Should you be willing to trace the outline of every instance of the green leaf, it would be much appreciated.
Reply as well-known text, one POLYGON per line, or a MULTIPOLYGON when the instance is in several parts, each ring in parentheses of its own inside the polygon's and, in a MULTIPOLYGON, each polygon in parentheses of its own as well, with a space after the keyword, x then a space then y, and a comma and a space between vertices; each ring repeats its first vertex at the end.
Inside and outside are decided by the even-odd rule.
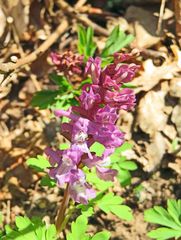
POLYGON ((181 237, 181 232, 180 230, 176 230, 163 227, 162 228, 158 228, 155 230, 150 231, 147 235, 151 238, 157 239, 160 240, 164 240, 172 238, 177 238, 181 237))
POLYGON ((102 52, 101 56, 104 57, 106 57, 113 54, 118 51, 132 42, 134 38, 132 34, 127 35, 122 31, 121 31, 119 26, 116 26, 111 33, 106 42, 105 47, 102 52))
POLYGON ((98 201, 98 205, 100 209, 107 213, 111 211, 110 207, 114 205, 118 206, 120 204, 124 201, 123 200, 121 197, 117 196, 116 197, 113 193, 109 193, 105 195, 104 196, 104 197, 98 201))
POLYGON ((135 162, 131 161, 123 161, 125 162, 120 162, 119 165, 119 167, 123 169, 132 171, 137 169, 137 166, 135 162))
POLYGON ((91 84, 92 82, 91 78, 88 78, 82 81, 81 82, 78 88, 78 90, 81 90, 84 85, 87 84, 91 84))
POLYGON ((15 223, 16 221, 16 225, 20 231, 21 230, 22 230, 30 226, 31 226, 31 222, 29 218, 20 216, 16 217, 15 223))
POLYGON ((124 169, 120 168, 119 164, 115 163, 112 165, 112 168, 117 170, 118 172, 117 178, 119 181, 122 187, 123 187, 127 186, 131 184, 131 175, 129 171, 124 169))
POLYGON ((96 156, 101 157, 103 153, 105 150, 105 149, 104 145, 98 142, 95 142, 91 145, 90 150, 91 152, 95 152, 96 154, 96 156))
POLYGON ((118 205, 120 206, 115 205, 117 206, 111 206, 110 209, 112 213, 113 213, 121 219, 125 220, 130 221, 133 219, 132 211, 131 210, 128 206, 124 205, 118 205))
POLYGON ((141 196, 141 194, 144 190, 145 189, 143 185, 139 184, 139 185, 135 187, 133 191, 134 191, 134 193, 139 200, 141 196))
POLYGON ((45 90, 37 92, 36 92, 32 99, 31 104, 34 107, 39 107, 40 109, 44 109, 48 108, 56 102, 56 98, 59 93, 59 92, 57 89, 56 91, 52 90, 45 90))
POLYGON ((146 221, 164 226, 152 231, 148 233, 148 236, 161 240, 172 238, 174 237, 177 238, 181 237, 181 200, 175 201, 177 200, 168 200, 167 203, 167 210, 162 207, 158 206, 154 206, 153 208, 149 209, 144 212, 144 217, 145 221, 146 221))
POLYGON ((107 66, 109 64, 111 64, 114 60, 115 59, 111 56, 110 56, 103 58, 102 56, 101 60, 102 58, 101 67, 103 68, 107 66))
POLYGON ((115 152, 116 154, 120 154, 125 151, 132 149, 133 146, 134 145, 128 142, 125 142, 124 144, 117 148, 116 148, 115 152))
POLYGON ((41 179, 40 185, 41 184, 43 186, 49 186, 47 187, 52 188, 56 186, 56 181, 52 179, 47 175, 45 177, 44 175, 41 179))
POLYGON ((177 150, 179 146, 179 143, 178 138, 175 138, 172 142, 172 150, 173 152, 177 150))
POLYGON ((113 186, 113 182, 109 181, 106 181, 102 180, 99 178, 97 176, 94 169, 93 168, 91 172, 86 171, 86 178, 87 182, 88 182, 93 185, 93 186, 99 190, 103 191, 107 189, 112 186, 113 186))
POLYGON ((55 225, 51 224, 48 228, 46 232, 46 240, 52 240, 57 239, 56 236, 56 229, 55 225))
POLYGON ((0 226, 3 222, 3 215, 1 211, 0 214, 0 226))
POLYGON ((47 227, 46 227, 45 223, 43 223, 41 219, 37 217, 32 218, 32 220, 25 216, 25 217, 18 216, 15 221, 16 225, 16 226, 15 230, 11 229, 12 228, 8 225, 5 226, 6 234, 5 238, 2 239, 9 240, 52 240, 56 240, 57 239, 56 234, 56 230, 55 225, 51 225, 47 227))
POLYGON ((86 216, 82 215, 78 217, 75 222, 72 222, 71 227, 71 233, 68 233, 67 238, 67 240, 81 240, 79 239, 83 240, 87 238, 87 235, 85 233, 87 229, 88 225, 88 221, 86 216))
POLYGON ((57 73, 52 73, 50 74, 49 75, 50 79, 54 82, 59 86, 59 94, 63 94, 68 91, 72 89, 73 89, 72 85, 70 84, 66 78, 66 77, 59 75, 55 74, 57 73))
POLYGON ((179 226, 173 221, 171 217, 164 208, 157 206, 154 207, 154 208, 146 210, 145 213, 145 221, 147 221, 149 222, 158 224, 168 227, 178 230, 179 228, 179 226))
POLYGON ((94 214, 94 210, 93 207, 85 205, 83 205, 81 209, 82 216, 83 214, 85 217, 89 217, 93 215, 94 214))
POLYGON ((59 149, 61 150, 65 150, 69 148, 70 146, 70 144, 68 143, 63 143, 59 145, 59 149))
POLYGON ((107 193, 109 194, 105 194, 101 199, 97 201, 97 204, 100 209, 106 213, 112 212, 113 214, 122 219, 130 221, 133 217, 131 211, 131 210, 128 206, 124 205, 120 205, 123 203, 123 199, 119 196, 116 196, 112 193, 107 193))
POLYGON ((26 162, 26 163, 29 167, 33 168, 38 171, 40 172, 44 172, 44 170, 51 166, 49 162, 45 157, 41 155, 37 155, 37 157, 35 158, 29 158, 26 162))
POLYGON ((91 239, 92 240, 109 240, 110 238, 110 233, 106 231, 101 231, 103 232, 99 232, 94 235, 91 239))
POLYGON ((91 56, 93 56, 95 51, 97 47, 93 40, 94 32, 93 33, 93 28, 89 27, 86 30, 83 26, 79 25, 78 28, 78 49, 79 53, 84 55, 85 60, 86 60, 91 56))
POLYGON ((112 168, 117 170, 118 172, 118 173, 117 177, 121 185, 121 186, 126 187, 124 186, 130 185, 131 181, 131 175, 129 171, 132 171, 137 169, 137 167, 136 163, 132 161, 128 161, 125 156, 122 155, 124 151, 126 151, 132 148, 132 144, 131 144, 127 142, 120 147, 118 149, 117 147, 114 153, 110 156, 111 162, 111 164, 112 168))
POLYGON ((167 207, 168 212, 170 215, 179 226, 181 227, 181 200, 175 201, 177 200, 171 199, 167 201, 167 204, 168 208, 167 207))

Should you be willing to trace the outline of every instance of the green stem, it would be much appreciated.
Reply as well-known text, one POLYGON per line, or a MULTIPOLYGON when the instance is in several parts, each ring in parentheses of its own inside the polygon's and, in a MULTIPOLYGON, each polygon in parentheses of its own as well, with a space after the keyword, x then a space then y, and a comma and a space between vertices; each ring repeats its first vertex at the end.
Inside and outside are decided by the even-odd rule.
POLYGON ((62 225, 64 221, 65 216, 65 212, 69 202, 70 197, 69 194, 69 184, 67 184, 67 186, 65 190, 63 199, 57 215, 56 224, 55 222, 57 233, 58 236, 61 233, 62 229, 62 225))
POLYGON ((61 226, 61 230, 62 232, 65 228, 68 221, 72 215, 72 214, 75 210, 76 209, 75 206, 70 206, 70 207, 66 215, 66 217, 65 217, 63 222, 61 226))

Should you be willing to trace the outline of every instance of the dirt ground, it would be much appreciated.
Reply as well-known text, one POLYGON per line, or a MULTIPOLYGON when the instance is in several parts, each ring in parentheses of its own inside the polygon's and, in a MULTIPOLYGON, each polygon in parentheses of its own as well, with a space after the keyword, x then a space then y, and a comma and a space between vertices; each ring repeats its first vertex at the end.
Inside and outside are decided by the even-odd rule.
MULTIPOLYGON (((160 5, 162 1, 130 1, 126 3, 122 1, 78 1, 77 6, 75 1, 68 1, 70 9, 62 6, 61 1, 46 0, 42 1, 29 0, 5 1, 0 2, 0 70, 0 189, 0 210, 4 217, 3 225, 13 223, 15 216, 22 214, 42 216, 47 221, 52 221, 56 215, 57 203, 61 201, 62 193, 58 188, 50 189, 41 187, 38 182, 42 174, 37 174, 26 166, 25 161, 29 158, 43 153, 45 147, 51 144, 56 145, 61 142, 62 138, 58 132, 59 123, 52 119, 50 111, 32 107, 30 102, 34 93, 42 89, 53 89, 54 86, 47 76, 54 68, 50 62, 49 53, 54 50, 62 52, 68 49, 75 51, 77 40, 76 29, 77 23, 82 23, 86 26, 96 22, 95 31, 95 41, 102 50, 108 33, 119 23, 120 28, 135 35, 135 39, 127 51, 136 48, 141 52, 138 61, 141 66, 141 70, 132 83, 136 86, 137 105, 134 111, 127 113, 121 111, 118 124, 126 134, 126 139, 133 144, 133 149, 126 152, 127 158, 135 160, 139 167, 133 174, 131 187, 121 188, 117 182, 113 189, 115 193, 125 198, 125 203, 133 209, 134 218, 132 222, 122 221, 110 214, 106 215, 102 212, 98 212, 95 219, 90 219, 90 233, 98 230, 107 229, 111 232, 113 240, 145 240, 149 239, 145 234, 154 226, 144 222, 143 211, 155 205, 161 205, 166 206, 166 200, 170 198, 181 199, 181 154, 180 150, 181 130, 181 54, 178 36, 178 27, 174 18, 176 14, 172 4, 167 0, 161 20, 159 35, 157 25, 160 14, 160 5), (23 59, 20 65, 10 70, 4 69, 3 63, 11 63, 19 59, 23 59), (57 33, 57 28, 64 20, 68 22, 68 27, 62 27, 61 31, 57 33), (43 53, 39 54, 36 50, 44 42, 46 42, 43 53), (137 193, 134 189, 141 184, 143 189, 137 193), (72 7, 76 11, 73 18, 71 15, 72 7), (56 38, 52 40, 51 33, 56 33, 56 38), (30 56, 32 52, 37 52, 34 57, 30 56), (87 17, 92 23, 86 21, 87 17), (84 16, 82 21, 80 16, 84 16)), ((72 83, 78 85, 78 81, 72 83)))

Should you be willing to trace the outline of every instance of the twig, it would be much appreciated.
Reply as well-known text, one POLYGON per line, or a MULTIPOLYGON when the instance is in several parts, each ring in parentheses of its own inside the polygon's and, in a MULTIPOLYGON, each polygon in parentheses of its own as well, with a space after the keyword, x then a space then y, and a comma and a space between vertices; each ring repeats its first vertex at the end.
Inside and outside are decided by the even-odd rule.
POLYGON ((65 1, 61 0, 57 0, 57 3, 67 14, 81 22, 87 26, 91 26, 94 30, 96 32, 105 36, 108 36, 109 34, 108 30, 98 25, 89 19, 86 15, 82 15, 77 12, 79 11, 77 11, 67 3, 65 1))
POLYGON ((162 24, 164 12, 166 1, 167 0, 162 0, 161 3, 159 17, 157 28, 156 34, 157 32, 158 36, 160 33, 162 24))
POLYGON ((78 0, 74 7, 76 8, 74 9, 79 9, 81 7, 85 4, 87 0, 78 0))
POLYGON ((173 0, 174 4, 175 17, 176 27, 176 32, 180 46, 181 48, 181 0, 173 0))
POLYGON ((68 23, 67 20, 63 20, 61 23, 54 32, 50 35, 48 39, 39 46, 35 51, 24 57, 18 60, 17 63, 10 63, 12 62, 6 63, 1 63, 0 66, 0 71, 5 72, 9 72, 15 70, 15 69, 24 67, 25 65, 30 63, 34 61, 43 53, 48 50, 48 49, 59 37, 67 28, 68 27, 68 23))

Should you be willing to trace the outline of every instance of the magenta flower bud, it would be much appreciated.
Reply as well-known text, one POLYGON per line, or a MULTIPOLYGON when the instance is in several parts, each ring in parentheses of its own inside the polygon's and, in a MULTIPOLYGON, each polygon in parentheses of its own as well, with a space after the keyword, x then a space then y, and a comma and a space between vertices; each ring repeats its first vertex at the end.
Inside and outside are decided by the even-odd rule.
POLYGON ((101 71, 101 58, 97 57, 94 60, 91 56, 87 62, 85 69, 85 75, 86 75, 90 74, 93 82, 93 84, 99 84, 99 79, 101 71))
POLYGON ((83 60, 83 56, 76 54, 70 51, 68 51, 62 54, 52 53, 51 54, 52 62, 56 65, 57 69, 66 76, 72 76, 73 74, 80 75, 80 77, 83 73, 83 67, 84 63, 83 60))

